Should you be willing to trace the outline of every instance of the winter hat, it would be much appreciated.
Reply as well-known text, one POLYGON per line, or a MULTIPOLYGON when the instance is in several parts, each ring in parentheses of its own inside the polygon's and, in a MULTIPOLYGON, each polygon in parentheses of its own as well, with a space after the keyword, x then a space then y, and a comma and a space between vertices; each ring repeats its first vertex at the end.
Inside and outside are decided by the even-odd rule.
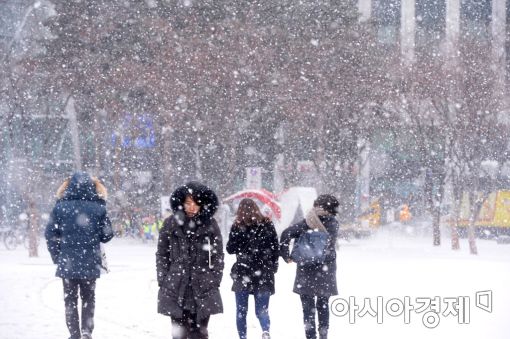
POLYGON ((315 207, 319 207, 331 214, 336 215, 338 212, 339 202, 335 196, 328 194, 323 194, 319 196, 318 196, 313 205, 315 207))

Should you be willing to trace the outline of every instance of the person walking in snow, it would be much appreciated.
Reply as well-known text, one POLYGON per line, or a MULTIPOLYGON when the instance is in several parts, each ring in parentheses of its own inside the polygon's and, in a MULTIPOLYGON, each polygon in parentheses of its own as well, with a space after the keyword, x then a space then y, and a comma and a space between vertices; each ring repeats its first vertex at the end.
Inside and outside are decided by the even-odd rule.
POLYGON ((213 216, 218 207, 218 199, 215 193, 205 185, 195 182, 190 182, 176 189, 169 198, 173 214, 165 220, 159 236, 156 257, 157 279, 159 287, 158 298, 158 313, 171 317, 173 330, 172 335, 174 339, 208 339, 208 323, 211 315, 224 312, 219 288, 223 273, 224 263, 224 257, 221 233, 213 216))
POLYGON ((313 207, 302 221, 285 229, 282 233, 280 241, 280 254, 287 263, 292 262, 289 250, 289 244, 292 239, 296 240, 310 230, 325 230, 329 235, 326 244, 323 263, 309 264, 303 264, 297 263, 296 274, 293 291, 300 295, 302 306, 306 339, 317 339, 315 315, 317 309, 319 326, 318 331, 320 339, 327 339, 329 324, 329 296, 338 295, 336 277, 336 255, 335 244, 338 234, 339 226, 335 217, 339 204, 338 200, 332 195, 325 194, 319 196, 314 202, 313 207))
POLYGON ((279 247, 277 234, 274 226, 270 219, 262 215, 256 203, 251 199, 245 199, 241 200, 236 214, 236 218, 231 228, 226 248, 229 254, 235 254, 237 259, 232 268, 231 275, 233 282, 232 289, 235 293, 236 305, 236 320, 239 339, 247 339, 247 329, 246 318, 248 310, 248 299, 251 293, 255 300, 255 312, 263 331, 262 339, 270 339, 270 321, 268 310, 270 296, 275 293, 275 283, 274 276, 278 269, 279 247))
POLYGON ((53 261, 57 266, 56 276, 62 278, 63 282, 66 322, 72 339, 90 339, 94 326, 95 294, 96 279, 100 277, 100 267, 102 259, 100 244, 110 241, 114 235, 107 213, 106 206, 107 191, 100 181, 83 172, 77 172, 69 179, 65 180, 57 192, 57 201, 45 230, 45 235, 49 252, 53 261), (78 312, 78 292, 81 297, 81 327, 78 312))

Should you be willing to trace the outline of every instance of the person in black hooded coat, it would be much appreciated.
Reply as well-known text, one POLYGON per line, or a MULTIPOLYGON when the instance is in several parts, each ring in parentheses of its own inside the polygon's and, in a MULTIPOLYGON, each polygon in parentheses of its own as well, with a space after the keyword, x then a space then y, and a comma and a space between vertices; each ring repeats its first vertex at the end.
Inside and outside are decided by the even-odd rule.
POLYGON ((315 321, 315 313, 318 312, 319 328, 319 339, 327 339, 329 324, 329 297, 338 294, 336 276, 337 269, 335 244, 337 239, 339 226, 335 216, 339 205, 338 201, 334 196, 327 194, 322 194, 314 202, 314 206, 308 213, 305 219, 298 223, 289 227, 283 231, 280 240, 280 254, 287 263, 293 262, 289 252, 290 241, 298 238, 306 232, 317 231, 326 231, 329 235, 325 251, 325 259, 323 263, 303 265, 297 262, 296 275, 293 291, 300 295, 302 304, 306 338, 313 339, 317 337, 315 321))
POLYGON ((106 208, 106 188, 95 178, 91 178, 88 173, 78 172, 63 183, 57 193, 57 201, 45 230, 47 246, 53 261, 57 266, 56 276, 63 279, 66 322, 71 335, 70 339, 89 339, 94 328, 95 290, 95 280, 100 277, 100 270, 102 259, 100 243, 105 243, 113 238, 113 232, 106 208), (77 309, 78 297, 78 292, 80 292, 82 304, 81 327, 77 309))
POLYGON ((166 219, 159 235, 156 257, 157 279, 160 288, 158 294, 158 312, 171 317, 173 326, 173 339, 180 339, 208 338, 207 326, 211 315, 224 312, 219 287, 223 275, 224 261, 222 238, 218 225, 213 216, 218 207, 218 199, 215 193, 205 185, 195 182, 190 182, 176 189, 172 194, 170 200, 173 215, 166 219))
POLYGON ((237 259, 232 268, 231 273, 233 284, 232 289, 235 293, 237 310, 236 314, 237 328, 240 339, 246 339, 247 332, 246 319, 248 308, 248 298, 250 294, 254 294, 255 304, 255 311, 263 331, 262 339, 269 339, 270 321, 268 310, 270 296, 275 293, 275 283, 274 276, 278 269, 279 245, 276 231, 272 221, 263 216, 255 202, 251 199, 246 198, 241 201, 238 208, 235 222, 232 226, 226 248, 229 254, 235 254, 237 259))

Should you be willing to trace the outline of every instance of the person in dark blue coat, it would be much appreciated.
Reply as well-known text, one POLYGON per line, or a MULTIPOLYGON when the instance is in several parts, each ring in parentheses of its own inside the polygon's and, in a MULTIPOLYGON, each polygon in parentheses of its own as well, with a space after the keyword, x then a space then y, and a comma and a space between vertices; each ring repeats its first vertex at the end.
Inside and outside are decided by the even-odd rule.
POLYGON ((302 221, 285 229, 282 233, 280 240, 280 254, 287 263, 292 262, 289 250, 290 241, 293 239, 297 240, 301 235, 311 230, 326 231, 329 235, 325 251, 325 259, 323 263, 305 265, 297 264, 293 291, 300 295, 303 311, 306 339, 316 339, 315 313, 317 309, 319 324, 319 339, 326 339, 329 326, 329 297, 338 294, 336 276, 336 252, 335 245, 338 234, 339 225, 335 217, 339 204, 338 200, 334 196, 327 194, 322 194, 314 202, 314 206, 302 221))
POLYGON ((105 243, 113 238, 113 232, 110 221, 107 215, 106 204, 107 193, 105 187, 98 180, 83 172, 77 172, 63 183, 57 193, 57 201, 45 230, 47 246, 53 261, 57 265, 56 276, 62 278, 63 282, 67 326, 71 335, 70 339, 90 339, 94 326, 95 292, 95 280, 100 277, 102 258, 100 243, 105 243), (81 328, 78 313, 78 292, 80 292, 82 309, 81 318, 81 328))
POLYGON ((272 221, 262 215, 256 203, 251 199, 245 198, 240 203, 236 214, 236 218, 230 232, 226 248, 228 253, 236 255, 236 261, 232 267, 231 274, 233 281, 232 289, 235 293, 237 311, 236 318, 239 339, 247 339, 247 329, 246 318, 248 310, 248 295, 253 294, 255 301, 255 311, 263 332, 262 339, 270 339, 270 320, 268 310, 270 296, 275 293, 275 281, 274 276, 278 268, 279 248, 278 237, 272 221))

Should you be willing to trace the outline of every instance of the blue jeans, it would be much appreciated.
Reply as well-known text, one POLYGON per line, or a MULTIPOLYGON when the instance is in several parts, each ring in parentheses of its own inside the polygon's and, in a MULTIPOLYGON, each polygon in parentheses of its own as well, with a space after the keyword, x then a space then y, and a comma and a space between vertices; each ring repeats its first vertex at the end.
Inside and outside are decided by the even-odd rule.
MULTIPOLYGON (((240 339, 246 339, 247 331, 246 318, 248 310, 248 301, 250 293, 246 291, 241 291, 239 292, 235 292, 237 312, 236 320, 237 328, 239 335, 240 339)), ((269 331, 270 325, 270 320, 268 312, 268 306, 271 293, 269 292, 257 292, 254 294, 255 302, 255 312, 260 324, 263 331, 269 331)))

